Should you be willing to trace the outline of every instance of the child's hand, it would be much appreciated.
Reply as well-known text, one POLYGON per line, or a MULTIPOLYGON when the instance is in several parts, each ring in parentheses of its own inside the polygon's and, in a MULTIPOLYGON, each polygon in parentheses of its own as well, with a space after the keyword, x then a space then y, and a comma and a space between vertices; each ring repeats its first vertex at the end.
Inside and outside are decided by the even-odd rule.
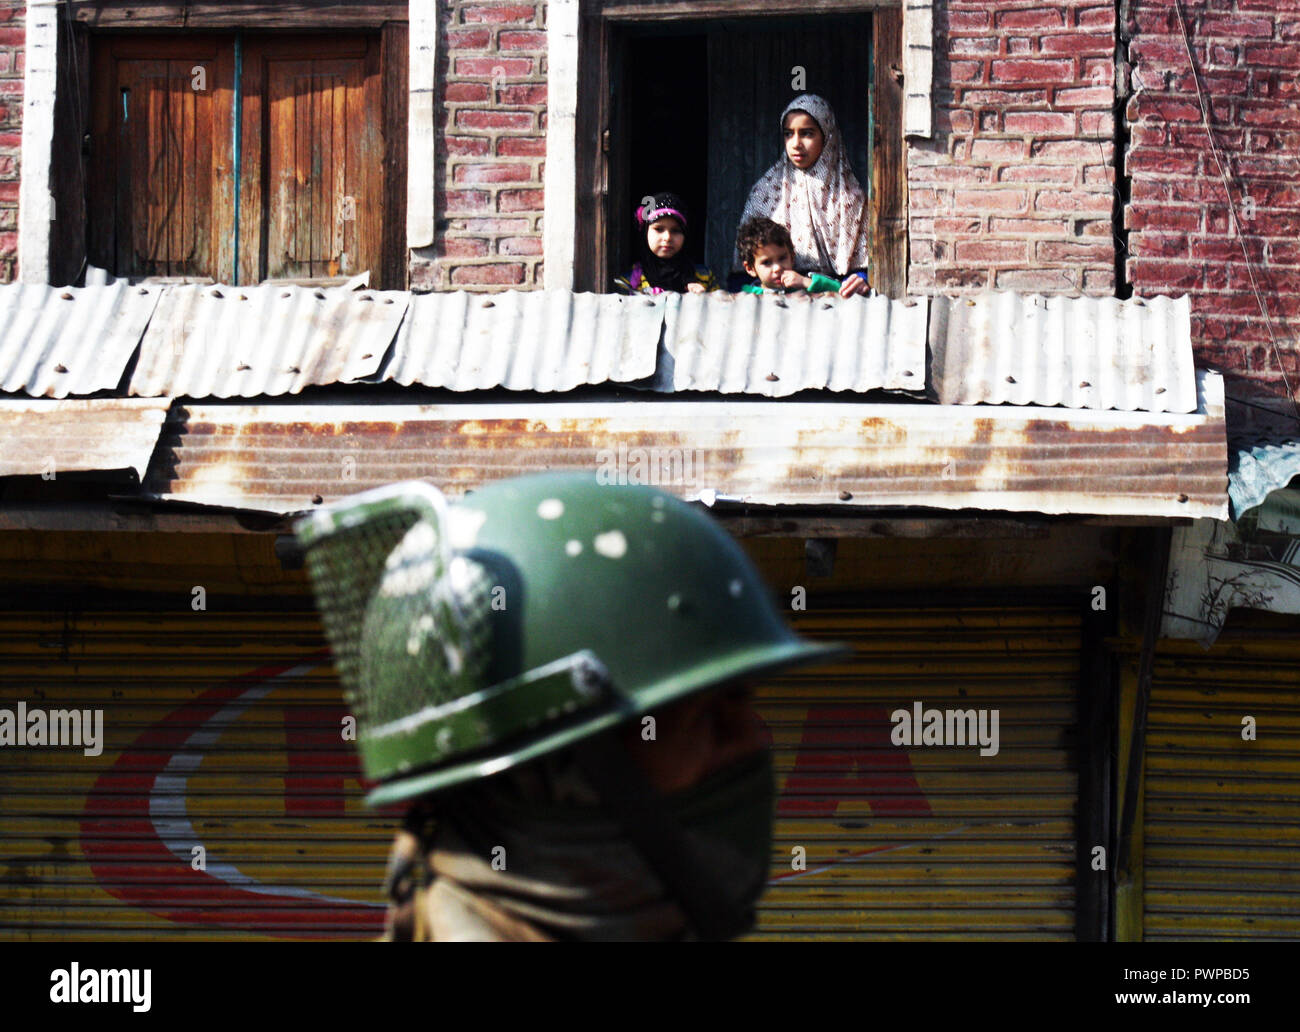
POLYGON ((692 282, 687 285, 687 291, 691 293, 705 293, 706 289, 703 284, 696 282, 692 282))
POLYGON ((849 275, 842 283, 839 291, 839 295, 846 298, 859 294, 867 294, 870 289, 869 285, 866 280, 856 275, 849 275))
POLYGON ((811 277, 801 275, 794 270, 791 269, 782 271, 781 278, 782 286, 787 289, 796 288, 807 288, 811 283, 811 277))

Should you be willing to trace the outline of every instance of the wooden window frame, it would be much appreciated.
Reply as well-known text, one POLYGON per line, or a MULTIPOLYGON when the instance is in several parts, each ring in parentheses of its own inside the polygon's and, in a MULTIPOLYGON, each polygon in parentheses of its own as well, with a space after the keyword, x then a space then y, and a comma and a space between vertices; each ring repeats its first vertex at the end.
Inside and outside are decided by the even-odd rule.
MULTIPOLYGON (((217 34, 237 29, 247 31, 246 39, 267 30, 313 33, 325 30, 366 31, 380 36, 380 83, 384 140, 381 245, 377 268, 372 269, 372 285, 390 289, 406 289, 409 283, 408 196, 412 189, 408 174, 410 36, 407 3, 341 3, 337 2, 251 3, 238 0, 222 3, 144 3, 74 2, 67 6, 71 19, 58 19, 54 103, 51 107, 52 143, 50 190, 58 221, 48 221, 48 255, 38 278, 53 283, 78 283, 87 257, 89 159, 84 153, 82 137, 91 130, 91 39, 102 31, 117 34, 125 30, 146 30, 150 35, 183 38, 183 30, 217 34)), ((25 278, 37 275, 30 263, 25 278)))
POLYGON ((873 285, 883 294, 900 298, 905 295, 907 262, 907 180, 904 138, 903 43, 902 0, 771 0, 757 14, 752 0, 579 0, 578 26, 575 193, 573 199, 575 233, 572 254, 572 289, 607 292, 611 221, 617 216, 610 211, 611 159, 607 144, 616 128, 608 72, 613 54, 627 31, 649 24, 712 20, 728 18, 760 20, 765 17, 846 14, 871 14, 873 49, 871 176, 869 208, 873 285))

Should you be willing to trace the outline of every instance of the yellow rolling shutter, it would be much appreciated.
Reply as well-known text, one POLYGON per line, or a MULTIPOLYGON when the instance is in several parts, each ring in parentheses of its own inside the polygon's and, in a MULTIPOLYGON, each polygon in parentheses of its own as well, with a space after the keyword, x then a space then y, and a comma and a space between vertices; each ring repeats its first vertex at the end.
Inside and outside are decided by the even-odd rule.
POLYGON ((1208 652, 1193 643, 1161 642, 1154 674, 1147 735, 1144 789, 1144 939, 1300 939, 1300 637, 1241 640, 1228 633, 1208 652), (1254 718, 1256 740, 1242 739, 1245 717, 1254 718))
POLYGON ((102 938, 364 937, 378 934, 382 920, 379 886, 392 823, 362 809, 355 754, 341 734, 342 705, 315 613, 272 612, 233 614, 183 611, 171 614, 0 614, 0 659, 6 671, 0 705, 103 710, 103 746, 99 757, 75 748, 0 748, 0 864, 0 935, 9 938, 69 939, 102 938))
MULTIPOLYGON (((379 884, 393 821, 363 809, 354 753, 339 731, 343 710, 315 614, 290 612, 178 614, 0 614, 0 649, 7 672, 0 703, 104 710, 104 746, 97 758, 69 748, 0 749, 0 859, 7 874, 0 888, 0 934, 12 938, 106 938, 365 937, 378 933, 382 913, 379 884)), ((773 733, 780 781, 774 880, 762 908, 759 937, 952 938, 1069 938, 1073 937, 1076 782, 1069 736, 1076 722, 1079 621, 1071 609, 848 610, 804 616, 797 623, 807 633, 854 643, 854 662, 790 674, 763 687, 760 702, 773 733), (935 708, 997 708, 1000 753, 981 758, 977 748, 893 747, 888 714, 918 701, 935 708), (803 871, 790 865, 795 845, 807 851, 803 871)))
POLYGON ((864 609, 803 614, 796 629, 821 638, 852 642, 856 655, 836 666, 791 672, 759 688, 760 708, 773 734, 780 786, 773 881, 762 905, 757 938, 953 939, 1074 939, 1077 784, 1074 743, 1080 666, 1080 613, 1073 607, 1056 608, 864 609), (926 708, 998 710, 1000 746, 997 756, 981 756, 977 747, 893 746, 890 714, 920 701, 926 708), (796 846, 806 851, 804 869, 796 868, 796 846))

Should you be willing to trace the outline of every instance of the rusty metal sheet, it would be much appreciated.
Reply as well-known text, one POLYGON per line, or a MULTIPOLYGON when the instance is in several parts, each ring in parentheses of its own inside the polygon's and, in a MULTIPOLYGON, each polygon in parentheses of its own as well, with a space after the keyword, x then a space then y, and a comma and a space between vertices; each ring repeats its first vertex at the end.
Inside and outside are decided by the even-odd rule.
POLYGON ((932 299, 930 324, 931 384, 940 404, 1002 404, 1059 406, 1082 409, 1191 413, 1196 410, 1196 385, 1190 334, 1190 298, 1075 298, 988 292, 973 297, 932 299))
POLYGON ((1157 415, 1034 408, 715 400, 676 405, 655 401, 394 405, 354 404, 177 406, 161 443, 162 458, 144 490, 156 498, 271 512, 295 512, 398 479, 427 478, 454 496, 494 480, 541 470, 586 470, 608 479, 656 483, 683 497, 757 504, 881 508, 914 507, 1153 517, 1226 517, 1227 481, 1222 380, 1205 372, 1198 413, 1157 415))
POLYGON ((665 299, 550 290, 471 294, 463 291, 414 295, 393 349, 376 379, 390 379, 407 386, 415 383, 461 391, 502 387, 513 390, 566 391, 584 384, 631 381, 648 377, 655 372, 656 351, 664 318, 665 299))
POLYGON ((882 295, 868 298, 811 297, 806 294, 769 295, 719 293, 668 296, 663 347, 654 388, 663 391, 695 390, 783 397, 807 389, 864 392, 875 389, 923 391, 924 386, 928 299, 892 300, 882 295))
POLYGON ((354 290, 265 284, 247 287, 182 285, 168 288, 143 338, 139 362, 130 382, 131 395, 233 398, 298 394, 305 386, 354 381, 376 372, 408 307, 411 294, 399 291, 354 290))
POLYGON ((124 282, 79 288, 17 283, 0 285, 0 390, 53 399, 117 388, 163 291, 157 286, 132 286, 124 282))
POLYGON ((167 414, 169 403, 166 399, 91 399, 58 401, 0 400, 0 476, 54 474, 89 471, 134 471, 137 481, 143 478, 167 414))

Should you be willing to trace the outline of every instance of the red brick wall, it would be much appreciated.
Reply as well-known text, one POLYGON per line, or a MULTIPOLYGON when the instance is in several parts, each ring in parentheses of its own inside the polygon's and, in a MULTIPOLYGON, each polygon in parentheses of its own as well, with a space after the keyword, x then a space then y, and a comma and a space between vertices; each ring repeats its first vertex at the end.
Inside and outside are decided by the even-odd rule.
POLYGON ((544 2, 453 0, 440 6, 441 55, 438 76, 435 193, 437 224, 434 257, 412 259, 411 280, 413 290, 469 290, 532 289, 542 287, 543 174, 546 121, 546 43, 544 2))
POLYGON ((1050 293, 1112 294, 1114 290, 1114 56, 1115 4, 1104 0, 951 0, 935 4, 934 139, 909 142, 910 248, 909 290, 921 293, 962 293, 994 288, 1050 293))
POLYGON ((1127 110, 1132 136, 1126 163, 1133 191, 1125 217, 1130 230, 1128 276, 1139 295, 1192 293, 1193 335, 1198 363, 1236 371, 1260 383, 1280 384, 1284 367, 1294 389, 1300 379, 1300 195, 1300 0, 1183 0, 1185 23, 1211 122, 1208 137, 1184 38, 1172 0, 1133 0, 1128 54, 1136 76, 1127 110), (1252 286, 1246 255, 1250 255, 1256 285, 1270 315, 1267 321, 1252 286), (1234 233, 1227 192, 1236 206, 1241 234, 1234 233), (1270 343, 1269 320, 1279 351, 1270 343))
POLYGON ((24 5, 16 0, 0 0, 0 282, 9 282, 15 278, 17 267, 17 228, 24 59, 24 5))

